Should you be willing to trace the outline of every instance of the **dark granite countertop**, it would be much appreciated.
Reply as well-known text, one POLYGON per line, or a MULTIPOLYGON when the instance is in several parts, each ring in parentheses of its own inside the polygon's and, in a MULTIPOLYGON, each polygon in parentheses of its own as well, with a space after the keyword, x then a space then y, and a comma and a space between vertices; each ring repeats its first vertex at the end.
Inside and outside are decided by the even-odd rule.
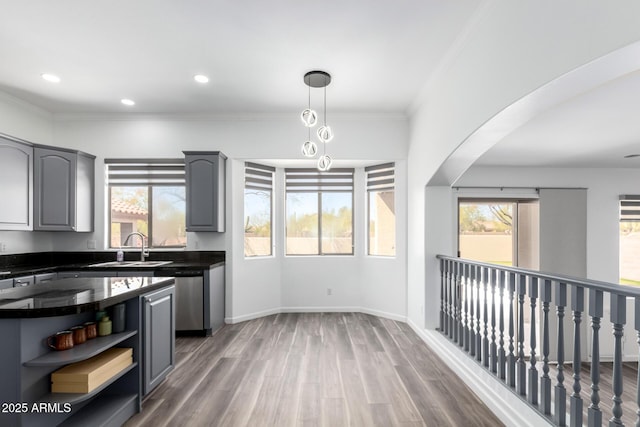
MULTIPOLYGON (((114 251, 100 251, 86 252, 48 252, 21 254, 0 256, 0 279, 12 278, 16 277, 53 272, 66 271, 130 271, 153 270, 155 276, 173 276, 185 271, 202 271, 225 263, 225 251, 173 251, 151 252, 148 261, 171 261, 170 263, 159 266, 120 266, 116 265, 97 267, 92 267, 92 265, 106 262, 115 261, 116 255, 114 251)), ((125 254, 125 261, 135 261, 140 259, 140 252, 136 250, 127 250, 125 254)))
POLYGON ((0 318, 22 318, 51 317, 93 311, 98 311, 145 293, 174 284, 174 277, 110 277, 106 278, 76 278, 62 279, 37 285, 7 289, 0 293, 0 318))

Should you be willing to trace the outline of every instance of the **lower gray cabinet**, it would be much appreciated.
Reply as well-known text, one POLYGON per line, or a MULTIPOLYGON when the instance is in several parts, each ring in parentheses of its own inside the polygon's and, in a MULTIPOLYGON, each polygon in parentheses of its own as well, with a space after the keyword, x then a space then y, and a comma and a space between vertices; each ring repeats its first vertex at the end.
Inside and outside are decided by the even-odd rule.
POLYGON ((158 291, 146 294, 141 296, 143 325, 142 329, 143 335, 143 354, 142 358, 143 364, 143 396, 149 393, 173 370, 175 363, 175 287, 171 286, 158 291))

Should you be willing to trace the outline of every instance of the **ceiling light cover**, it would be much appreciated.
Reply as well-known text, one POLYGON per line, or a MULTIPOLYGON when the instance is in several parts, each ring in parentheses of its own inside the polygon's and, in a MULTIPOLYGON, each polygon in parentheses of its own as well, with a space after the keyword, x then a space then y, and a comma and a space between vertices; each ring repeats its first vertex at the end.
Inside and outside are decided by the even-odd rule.
POLYGON ((199 74, 194 76, 194 79, 196 82, 204 84, 209 82, 209 78, 208 77, 204 75, 199 74))
POLYGON ((61 81, 60 77, 59 77, 56 75, 48 73, 44 73, 40 75, 44 80, 53 83, 58 83, 61 81))
POLYGON ((322 155, 318 160, 317 166, 318 170, 323 171, 329 171, 331 167, 332 163, 332 161, 331 157, 327 155, 322 155))
POLYGON ((303 144, 302 149, 302 154, 306 157, 310 158, 315 157, 318 151, 318 147, 317 146, 314 142, 310 141, 307 141, 303 144))
POLYGON ((320 127, 317 132, 318 138, 319 138, 321 142, 326 143, 330 142, 333 138, 333 133, 330 127, 331 126, 324 126, 320 127))
POLYGON ((121 103, 127 106, 134 106, 135 104, 135 102, 133 100, 124 98, 126 99, 121 99, 121 103))
POLYGON ((303 123, 306 127, 312 127, 316 125, 317 123, 317 113, 313 110, 309 108, 306 108, 301 114, 301 119, 303 123))

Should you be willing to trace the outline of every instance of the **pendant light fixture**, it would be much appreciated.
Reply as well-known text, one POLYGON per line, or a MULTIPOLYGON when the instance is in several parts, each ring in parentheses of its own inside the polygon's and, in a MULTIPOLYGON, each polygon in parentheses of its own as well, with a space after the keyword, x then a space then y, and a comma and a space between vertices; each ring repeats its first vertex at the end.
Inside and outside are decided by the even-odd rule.
POLYGON ((311 95, 311 88, 324 88, 323 118, 323 125, 317 129, 318 140, 323 144, 323 154, 318 161, 317 166, 320 171, 327 171, 331 168, 332 161, 331 157, 326 154, 326 144, 333 139, 333 133, 326 120, 326 87, 331 83, 331 75, 325 72, 316 70, 308 72, 304 76, 304 83, 309 87, 308 98, 308 106, 301 114, 301 119, 303 123, 308 129, 308 138, 302 147, 302 154, 306 157, 313 158, 318 152, 318 147, 316 143, 311 140, 311 128, 317 124, 318 120, 317 113, 311 109, 311 105, 310 101, 311 95))

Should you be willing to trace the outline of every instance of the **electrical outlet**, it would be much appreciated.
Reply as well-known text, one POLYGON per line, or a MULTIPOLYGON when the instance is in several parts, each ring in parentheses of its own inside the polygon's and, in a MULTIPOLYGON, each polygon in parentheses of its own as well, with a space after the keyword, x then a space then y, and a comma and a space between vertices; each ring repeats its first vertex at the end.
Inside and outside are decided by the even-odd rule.
POLYGON ((327 288, 327 295, 330 296, 332 295, 332 288, 327 288))
POLYGON ((6 244, 4 242, 0 242, 0 252, 5 252, 6 250, 6 244))

